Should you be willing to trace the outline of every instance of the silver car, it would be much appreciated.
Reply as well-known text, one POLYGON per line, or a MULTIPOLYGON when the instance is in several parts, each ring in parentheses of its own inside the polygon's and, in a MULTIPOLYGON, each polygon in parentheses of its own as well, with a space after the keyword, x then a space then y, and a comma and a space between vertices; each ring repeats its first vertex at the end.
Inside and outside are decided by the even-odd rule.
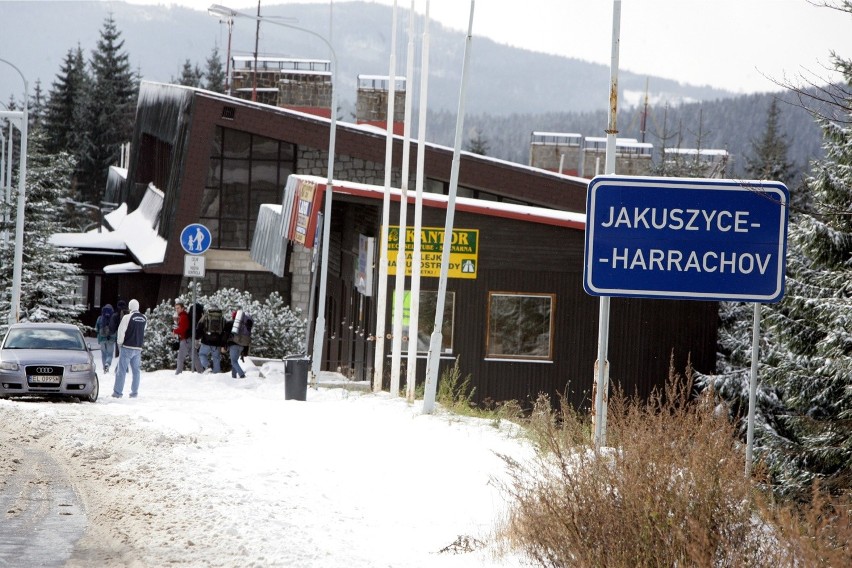
POLYGON ((10 326, 0 346, 0 399, 15 396, 57 396, 74 397, 83 401, 96 402, 99 392, 99 384, 93 354, 79 328, 73 324, 53 323, 17 323, 10 326))

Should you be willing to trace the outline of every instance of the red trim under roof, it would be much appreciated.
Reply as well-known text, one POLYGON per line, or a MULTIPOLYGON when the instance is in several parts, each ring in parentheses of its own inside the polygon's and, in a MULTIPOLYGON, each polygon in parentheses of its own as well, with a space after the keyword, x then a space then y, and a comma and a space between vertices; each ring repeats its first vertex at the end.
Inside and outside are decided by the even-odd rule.
MULTIPOLYGON (((456 210, 471 213, 570 228, 584 231, 586 227, 585 214, 555 210, 529 206, 516 205, 459 197, 456 201, 456 210)), ((382 187, 363 184, 355 184, 336 182, 333 193, 380 200, 384 198, 384 191, 382 187)), ((423 205, 435 208, 447 209, 448 204, 448 196, 429 193, 423 193, 423 205)), ((392 187, 390 197, 394 202, 401 202, 400 190, 392 187)), ((409 204, 415 204, 415 192, 409 191, 407 196, 409 204)), ((317 182, 325 190, 326 182, 317 182)))

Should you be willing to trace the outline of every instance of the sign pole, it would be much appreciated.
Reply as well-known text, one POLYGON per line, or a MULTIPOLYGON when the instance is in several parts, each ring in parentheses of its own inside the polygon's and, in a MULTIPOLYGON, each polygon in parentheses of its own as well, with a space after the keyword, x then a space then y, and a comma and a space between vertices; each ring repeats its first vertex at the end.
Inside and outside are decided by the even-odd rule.
POLYGON ((197 355, 195 346, 197 314, 195 308, 197 301, 197 278, 205 276, 205 260, 204 253, 210 248, 212 241, 212 236, 208 228, 204 224, 194 223, 186 226, 181 232, 180 239, 181 245, 185 252, 184 267, 184 276, 191 278, 192 297, 191 344, 191 363, 193 373, 197 368, 197 355))
POLYGON ((745 474, 747 478, 750 474, 752 464, 753 450, 754 426, 755 415, 759 349, 759 336, 761 313, 761 304, 755 301, 754 306, 752 352, 750 378, 749 393, 749 405, 747 425, 747 441, 745 467, 745 474))
MULTIPOLYGON (((595 401, 594 413, 592 417, 594 446, 597 450, 606 443, 606 422, 609 375, 608 348, 608 337, 610 313, 610 297, 601 295, 599 303, 599 322, 598 357, 595 364, 596 378, 593 389, 595 401)), ((609 126, 607 130, 607 138, 605 162, 605 173, 610 174, 615 174, 615 157, 617 130, 618 65, 619 55, 621 0, 613 0, 613 23, 611 57, 611 77, 609 101, 609 126)))

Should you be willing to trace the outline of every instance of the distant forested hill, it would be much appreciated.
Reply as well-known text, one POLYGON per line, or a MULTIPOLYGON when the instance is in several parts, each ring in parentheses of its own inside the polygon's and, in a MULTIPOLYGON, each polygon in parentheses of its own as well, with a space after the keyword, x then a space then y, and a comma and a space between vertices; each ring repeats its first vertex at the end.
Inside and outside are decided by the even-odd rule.
MULTIPOLYGON (((166 82, 179 76, 186 59, 202 66, 216 44, 224 61, 228 37, 226 25, 202 11, 164 4, 158 6, 129 4, 115 0, 107 2, 77 1, 0 1, 0 55, 25 71, 31 86, 40 78, 43 90, 48 91, 68 50, 80 46, 88 56, 96 44, 104 20, 112 15, 134 69, 144 80, 166 82)), ((482 37, 473 37, 468 93, 468 108, 471 112, 496 114, 582 111, 606 108, 610 73, 609 66, 510 47, 482 37)), ((331 39, 339 62, 339 99, 344 107, 354 107, 358 74, 384 75, 388 73, 393 8, 369 2, 333 2, 331 36, 328 4, 277 3, 273 0, 262 0, 262 16, 298 18, 298 26, 331 39)), ((461 29, 450 29, 434 21, 430 23, 430 55, 429 104, 434 110, 456 110, 466 35, 461 29)), ((304 58, 330 58, 325 44, 306 33, 261 23, 258 54, 304 58)), ((650 77, 651 97, 673 101, 704 100, 732 95, 723 90, 680 83, 669 79, 650 77)), ((233 54, 247 55, 255 50, 255 21, 237 18, 233 24, 232 43, 233 54)), ((408 10, 401 6, 398 11, 397 74, 405 74, 408 10)), ((645 88, 647 77, 623 70, 619 82, 625 96, 635 99, 645 88)), ((20 89, 17 76, 0 75, 0 101, 7 101, 12 89, 20 89)), ((416 18, 416 34, 422 33, 423 17, 416 18)), ((414 61, 419 66, 419 52, 414 61)))
MULTIPOLYGON (((37 79, 47 95, 67 52, 80 46, 88 58, 97 42, 105 18, 112 16, 135 71, 145 80, 168 82, 179 76, 186 59, 202 67, 215 45, 224 59, 228 28, 203 11, 164 5, 156 6, 129 4, 118 1, 4 1, 0 3, 0 21, 7 23, 0 34, 0 56, 25 70, 32 91, 37 79)), ((575 132, 588 136, 604 136, 610 71, 608 66, 506 46, 474 36, 466 106, 465 139, 477 132, 489 145, 488 155, 527 164, 531 131, 537 130, 575 132)), ((625 103, 643 100, 648 85, 650 101, 668 101, 670 106, 655 102, 650 109, 645 139, 659 147, 663 129, 682 134, 681 147, 693 147, 701 123, 702 147, 727 148, 734 156, 731 175, 739 175, 752 142, 763 130, 771 94, 735 96, 725 91, 622 71, 619 75, 620 99, 625 103)), ((333 43, 338 56, 341 114, 344 120, 351 120, 358 74, 387 74, 392 8, 369 2, 335 2, 333 13, 333 43)), ((452 146, 464 45, 464 32, 430 23, 429 141, 452 146)), ((803 169, 808 161, 820 156, 820 133, 807 112, 797 106, 781 104, 781 125, 790 140, 790 159, 803 169)), ((259 50, 262 55, 328 58, 327 47, 308 34, 262 25, 259 50)), ((275 4, 273 0, 263 0, 263 15, 297 17, 298 25, 324 36, 329 34, 329 7, 321 4, 275 4)), ((254 47, 254 22, 238 19, 233 28, 233 52, 245 54, 254 47)), ((623 104, 618 123, 621 136, 641 139, 639 113, 623 104)), ((11 94, 20 99, 18 76, 0 74, 0 101, 7 102, 11 94)), ((399 39, 398 50, 399 73, 404 73, 405 40, 399 39)), ((400 23, 407 23, 407 9, 400 8, 400 23)))
MULTIPOLYGON (((811 114, 803 108, 795 94, 781 93, 748 95, 669 107, 651 106, 648 110, 644 140, 653 144, 656 153, 662 146, 692 148, 698 147, 697 134, 701 132, 701 148, 727 149, 732 157, 728 173, 732 177, 743 177, 746 158, 752 156, 752 141, 759 139, 765 130, 769 105, 774 97, 781 101, 779 127, 789 143, 788 158, 800 172, 806 171, 809 162, 822 157, 821 132, 811 114), (664 132, 668 134, 668 140, 663 143, 664 132)), ((530 140, 532 131, 569 132, 601 137, 606 136, 607 115, 605 111, 586 112, 513 113, 501 116, 482 113, 468 114, 465 119, 465 143, 478 135, 488 143, 488 155, 513 162, 528 163, 530 140)), ((429 115, 428 138, 438 143, 452 146, 455 127, 455 113, 437 112, 429 115)), ((617 124, 620 137, 630 137, 641 141, 642 109, 630 108, 619 112, 617 124)))

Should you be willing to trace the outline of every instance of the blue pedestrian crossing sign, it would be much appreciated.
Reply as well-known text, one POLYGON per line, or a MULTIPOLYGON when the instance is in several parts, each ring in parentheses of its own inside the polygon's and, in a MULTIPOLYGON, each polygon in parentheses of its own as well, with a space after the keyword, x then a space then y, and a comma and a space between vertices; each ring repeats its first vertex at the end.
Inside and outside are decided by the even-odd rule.
POLYGON ((199 255, 204 253, 210 248, 211 242, 211 234, 207 227, 198 223, 193 223, 185 227, 182 231, 180 237, 181 246, 186 253, 194 255, 199 255))

